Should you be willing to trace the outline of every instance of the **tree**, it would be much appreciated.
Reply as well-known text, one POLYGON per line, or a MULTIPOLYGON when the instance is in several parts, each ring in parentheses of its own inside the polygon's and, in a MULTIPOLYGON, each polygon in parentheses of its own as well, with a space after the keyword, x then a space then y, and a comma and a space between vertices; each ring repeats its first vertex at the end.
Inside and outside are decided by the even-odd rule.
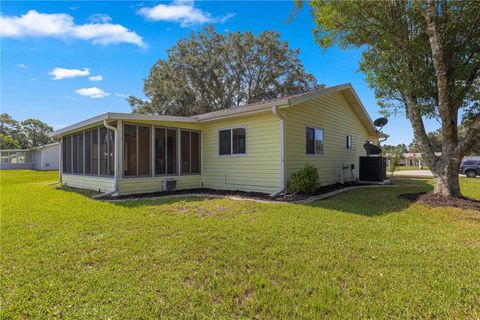
MULTIPOLYGON (((458 176, 460 159, 470 151, 480 138, 480 71, 480 1, 421 0, 415 1, 392 1, 316 0, 309 1, 316 26, 313 34, 318 44, 325 49, 337 44, 342 48, 355 47, 364 48, 360 69, 366 73, 368 83, 374 89, 378 102, 387 114, 404 112, 411 123, 415 139, 417 140, 425 160, 433 174, 435 182, 434 193, 446 196, 461 196, 458 176), (424 118, 437 118, 441 125, 442 141, 441 156, 436 158, 432 142, 425 131, 424 118), (465 137, 459 140, 458 123, 459 110, 463 111, 462 123, 466 129, 465 137)), ((301 8, 303 1, 297 1, 297 7, 301 8)))
POLYGON ((19 122, 14 119, 9 115, 3 112, 0 116, 0 133, 4 136, 8 136, 14 141, 22 148, 26 148, 27 144, 23 130, 19 122))
POLYGON ((408 151, 407 146, 404 144, 399 144, 395 146, 393 145, 386 145, 382 146, 382 153, 385 154, 391 154, 389 155, 395 154, 399 156, 402 156, 403 153, 407 153, 408 151))
POLYGON ((266 31, 256 36, 252 32, 219 34, 211 26, 205 28, 203 32, 193 33, 188 37, 180 40, 168 52, 168 56, 165 60, 161 59, 152 67, 148 78, 144 80, 144 93, 148 100, 142 100, 131 95, 128 99, 134 113, 146 113, 188 116, 223 109, 235 107, 250 103, 311 90, 318 87, 314 76, 305 72, 298 56, 300 51, 290 49, 287 42, 279 40, 280 35, 273 31, 266 31))
MULTIPOLYGON (((432 147, 433 151, 441 153, 442 151, 442 138, 441 131, 439 128, 438 130, 430 132, 427 133, 428 138, 432 147)), ((412 142, 409 146, 409 151, 412 152, 421 152, 421 147, 418 141, 414 138, 412 142)))
POLYGON ((37 119, 28 119, 21 122, 24 131, 28 142, 28 147, 33 147, 47 144, 52 142, 51 137, 47 134, 53 132, 53 128, 47 124, 37 119))
POLYGON ((11 137, 0 133, 0 149, 18 149, 21 147, 19 143, 11 137))

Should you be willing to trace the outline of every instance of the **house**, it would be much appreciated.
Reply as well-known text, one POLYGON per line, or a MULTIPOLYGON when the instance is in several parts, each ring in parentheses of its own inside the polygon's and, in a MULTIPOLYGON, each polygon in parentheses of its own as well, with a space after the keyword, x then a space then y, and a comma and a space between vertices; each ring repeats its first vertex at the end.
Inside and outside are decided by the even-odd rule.
MULTIPOLYGON (((420 169, 424 168, 425 162, 422 158, 422 153, 416 152, 412 152, 408 153, 403 153, 399 158, 397 166, 413 166, 417 167, 420 169)), ((391 154, 386 154, 389 163, 391 157, 394 156, 391 154)), ((441 156, 441 152, 434 152, 437 157, 441 156)))
POLYGON ((53 136, 61 139, 61 180, 63 185, 94 190, 117 195, 154 192, 174 188, 180 189, 207 188, 252 191, 273 194, 283 192, 288 178, 307 163, 315 165, 319 170, 322 185, 334 184, 341 179, 358 177, 359 157, 366 154, 363 145, 366 141, 377 142, 380 136, 350 83, 234 108, 188 117, 117 113, 105 113, 54 132, 53 136))
POLYGON ((45 170, 59 170, 59 150, 60 144, 58 142, 28 149, 8 149, 0 150, 1 158, 0 169, 22 169, 45 170))

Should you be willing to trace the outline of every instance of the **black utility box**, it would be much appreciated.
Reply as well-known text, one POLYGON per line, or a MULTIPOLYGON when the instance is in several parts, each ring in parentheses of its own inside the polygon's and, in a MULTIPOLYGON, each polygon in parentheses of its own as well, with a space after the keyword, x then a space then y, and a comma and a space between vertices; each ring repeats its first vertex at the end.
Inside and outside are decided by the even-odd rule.
POLYGON ((386 158, 378 156, 361 156, 360 159, 359 176, 359 180, 366 181, 383 181, 386 177, 386 158))

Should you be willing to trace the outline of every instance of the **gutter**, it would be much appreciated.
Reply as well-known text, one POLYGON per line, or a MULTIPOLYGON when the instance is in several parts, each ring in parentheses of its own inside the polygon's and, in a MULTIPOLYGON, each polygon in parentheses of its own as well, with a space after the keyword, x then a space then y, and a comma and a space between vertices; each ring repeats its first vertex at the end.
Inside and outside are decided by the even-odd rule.
POLYGON ((118 195, 119 187, 119 174, 118 170, 119 156, 118 151, 119 137, 118 128, 112 126, 108 124, 107 119, 105 119, 104 121, 103 119, 103 124, 106 128, 111 130, 114 131, 115 136, 114 137, 114 156, 115 160, 114 173, 114 190, 109 192, 104 193, 93 196, 95 199, 104 197, 112 195, 118 195))
POLYGON ((273 197, 277 196, 285 192, 285 150, 284 146, 285 142, 285 117, 278 112, 279 105, 275 105, 271 108, 272 112, 276 117, 280 119, 280 175, 280 181, 281 189, 269 195, 273 197))

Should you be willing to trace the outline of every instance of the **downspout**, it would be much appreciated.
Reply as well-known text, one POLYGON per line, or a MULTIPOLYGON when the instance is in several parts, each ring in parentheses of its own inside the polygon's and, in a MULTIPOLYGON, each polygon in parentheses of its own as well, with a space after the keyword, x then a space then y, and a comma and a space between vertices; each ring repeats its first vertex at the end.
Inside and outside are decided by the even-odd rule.
POLYGON ((112 195, 118 195, 119 187, 118 160, 119 162, 118 147, 119 139, 118 128, 115 127, 108 124, 107 119, 103 120, 103 125, 108 129, 113 131, 114 133, 114 156, 115 160, 114 167, 114 190, 109 192, 104 193, 93 196, 94 199, 105 197, 112 195))
POLYGON ((280 119, 280 181, 281 189, 269 195, 272 197, 275 197, 285 192, 285 147, 284 149, 285 141, 285 120, 284 116, 279 113, 278 110, 278 106, 273 106, 272 108, 272 112, 276 117, 280 119))

